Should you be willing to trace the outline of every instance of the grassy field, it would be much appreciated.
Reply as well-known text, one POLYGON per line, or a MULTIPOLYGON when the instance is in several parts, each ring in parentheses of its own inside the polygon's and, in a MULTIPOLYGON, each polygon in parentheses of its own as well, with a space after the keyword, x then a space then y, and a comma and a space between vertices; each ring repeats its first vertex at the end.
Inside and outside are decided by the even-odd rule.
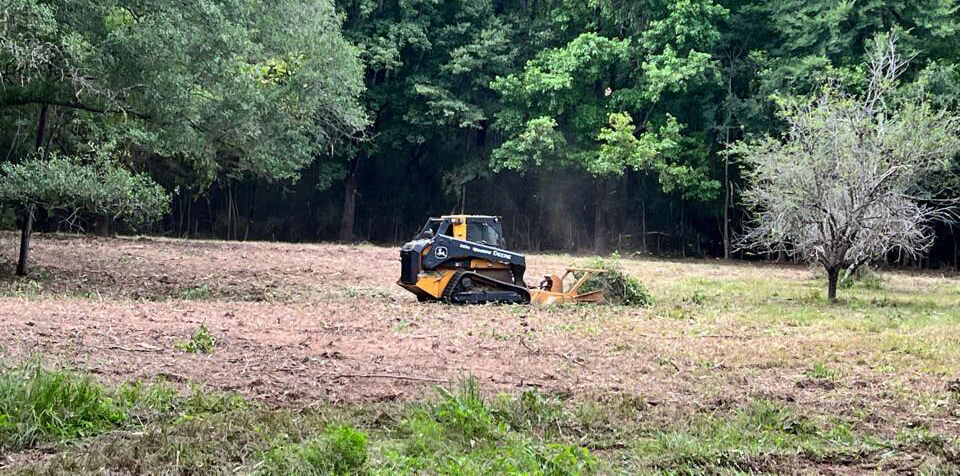
MULTIPOLYGON (((839 304, 826 303, 824 281, 805 267, 624 258, 621 264, 649 288, 656 302, 651 307, 565 306, 542 309, 513 306, 460 307, 420 304, 393 284, 398 265, 395 249, 366 246, 251 244, 38 236, 35 247, 37 269, 25 280, 11 277, 15 236, 0 235, 0 437, 0 472, 15 474, 222 474, 526 474, 881 473, 958 474, 960 467, 960 280, 951 275, 887 272, 842 289, 839 304)), ((531 256, 527 280, 589 257, 531 256)))

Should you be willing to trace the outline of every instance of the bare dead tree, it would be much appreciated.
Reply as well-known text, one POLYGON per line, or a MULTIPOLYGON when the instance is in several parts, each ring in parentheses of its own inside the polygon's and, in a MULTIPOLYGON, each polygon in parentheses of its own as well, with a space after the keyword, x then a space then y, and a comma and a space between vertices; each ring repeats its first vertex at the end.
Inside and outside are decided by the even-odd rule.
POLYGON ((916 258, 932 247, 934 235, 931 224, 936 221, 950 221, 955 200, 945 196, 945 180, 937 180, 950 172, 952 160, 960 150, 960 116, 948 111, 934 109, 921 94, 908 97, 896 83, 908 62, 897 53, 895 37, 888 35, 877 39, 870 60, 866 93, 856 96, 831 83, 811 100, 781 100, 781 114, 790 127, 782 138, 767 137, 734 145, 729 153, 739 155, 747 167, 748 190, 742 196, 751 216, 749 227, 739 239, 739 247, 768 252, 783 252, 823 267, 828 277, 828 298, 834 302, 840 273, 854 273, 859 267, 897 252, 916 258))

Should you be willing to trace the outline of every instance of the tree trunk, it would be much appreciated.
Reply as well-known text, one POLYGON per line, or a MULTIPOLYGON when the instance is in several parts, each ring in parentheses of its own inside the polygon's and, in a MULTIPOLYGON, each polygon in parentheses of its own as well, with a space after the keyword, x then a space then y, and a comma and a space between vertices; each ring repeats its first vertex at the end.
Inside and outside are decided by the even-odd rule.
POLYGON ((253 182, 251 185, 250 199, 250 203, 247 214, 245 222, 245 228, 244 232, 243 241, 247 241, 249 236, 249 232, 251 228, 254 221, 255 213, 255 208, 257 193, 257 182, 253 182))
MULTIPOLYGON (((18 276, 25 276, 29 271, 29 246, 33 228, 35 207, 32 203, 26 206, 21 232, 21 236, 20 249, 16 274, 18 276)), ((48 105, 42 105, 39 115, 35 146, 38 153, 42 152, 42 149, 45 137, 48 109, 48 105)))
POLYGON ((958 262, 958 255, 960 255, 960 246, 958 246, 958 242, 956 236, 954 236, 953 245, 953 264, 955 270, 960 269, 960 262, 958 262))
POLYGON ((604 181, 600 179, 597 186, 599 192, 597 197, 595 210, 594 223, 594 253, 603 256, 606 247, 605 240, 606 231, 604 225, 603 214, 605 199, 605 190, 604 181))
POLYGON ((339 240, 342 242, 348 242, 353 241, 354 236, 356 205, 357 185, 357 175, 359 167, 359 158, 353 158, 350 162, 347 173, 344 179, 344 193, 341 223, 339 233, 339 240))
POLYGON ((94 235, 101 237, 109 237, 110 227, 111 221, 109 216, 103 215, 97 215, 94 230, 94 235))
POLYGON ((181 196, 176 197, 177 209, 177 215, 178 219, 177 224, 177 235, 182 237, 184 219, 184 215, 185 203, 181 196))
POLYGON ((185 239, 190 237, 190 225, 192 218, 192 205, 194 201, 193 197, 191 194, 187 202, 186 209, 186 217, 185 221, 186 227, 183 237, 185 239))
POLYGON ((645 194, 641 202, 641 219, 642 251, 644 254, 648 254, 647 236, 648 232, 646 211, 647 211, 646 203, 646 199, 645 194))
POLYGON ((828 279, 828 299, 831 303, 836 301, 837 289, 840 271, 840 267, 836 267, 827 269, 828 279))
POLYGON ((22 228, 19 257, 16 273, 17 276, 26 276, 29 271, 29 248, 32 231, 33 220, 34 216, 34 205, 29 205, 25 213, 24 220, 22 228))
MULTIPOLYGON (((723 186, 724 190, 723 233, 724 259, 729 261, 730 257, 730 208, 732 204, 732 188, 729 175, 729 157, 724 155, 724 181, 723 186)), ((732 112, 728 103, 726 107, 727 113, 725 124, 726 136, 726 145, 729 145, 731 141, 731 133, 732 112)), ((731 61, 731 68, 727 75, 727 97, 728 101, 733 96, 732 83, 733 69, 731 61)))
POLYGON ((225 189, 227 214, 226 219, 226 227, 225 240, 229 241, 232 239, 233 223, 233 207, 232 184, 227 182, 225 189))
POLYGON ((680 221, 679 242, 681 249, 681 257, 686 257, 686 235, 685 218, 686 220, 685 211, 685 203, 682 197, 680 199, 680 221))
POLYGON ((724 199, 723 222, 723 235, 724 257, 725 261, 731 259, 730 229, 730 219, 729 214, 732 198, 732 188, 729 179, 729 160, 726 156, 724 159, 724 199))
MULTIPOLYGON (((209 233, 214 236, 216 233, 215 227, 216 223, 215 221, 215 217, 212 211, 212 206, 210 194, 206 194, 205 198, 207 206, 209 225, 209 233)), ((195 235, 197 234, 195 229, 195 235)))

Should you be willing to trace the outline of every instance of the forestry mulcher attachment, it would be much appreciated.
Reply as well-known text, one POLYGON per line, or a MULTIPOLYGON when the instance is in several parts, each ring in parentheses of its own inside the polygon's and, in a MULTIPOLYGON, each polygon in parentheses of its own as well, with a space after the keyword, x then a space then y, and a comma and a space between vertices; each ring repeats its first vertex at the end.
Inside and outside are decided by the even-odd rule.
POLYGON ((579 293, 579 289, 593 276, 604 271, 592 269, 568 268, 564 274, 547 276, 538 288, 529 288, 524 281, 526 266, 524 255, 507 251, 499 217, 456 215, 430 219, 413 240, 403 245, 401 252, 401 277, 398 284, 417 296, 419 301, 438 301, 465 304, 501 303, 549 305, 571 302, 604 302, 602 291, 579 293), (565 289, 564 281, 569 281, 573 284, 565 289))

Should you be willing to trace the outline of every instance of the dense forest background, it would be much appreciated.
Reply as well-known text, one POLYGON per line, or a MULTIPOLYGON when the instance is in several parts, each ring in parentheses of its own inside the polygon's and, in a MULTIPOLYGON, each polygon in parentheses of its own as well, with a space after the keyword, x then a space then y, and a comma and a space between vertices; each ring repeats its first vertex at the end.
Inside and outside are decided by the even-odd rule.
MULTIPOLYGON (((172 195, 169 212, 145 231, 172 236, 247 240, 399 242, 409 238, 429 216, 456 212, 503 215, 510 247, 524 250, 609 251, 720 257, 734 253, 731 240, 743 227, 744 213, 738 202, 742 173, 734 158, 723 154, 725 145, 754 135, 778 133, 784 126, 775 114, 777 98, 808 94, 828 80, 862 88, 867 47, 878 33, 896 32, 904 52, 912 58, 904 83, 927 91, 939 107, 954 108, 960 99, 960 11, 953 0, 668 0, 338 0, 309 2, 284 1, 288 8, 267 16, 278 33, 311 25, 296 41, 297 61, 261 61, 260 82, 287 87, 287 74, 312 60, 324 99, 310 111, 338 111, 317 127, 322 133, 289 134, 304 127, 297 114, 269 109, 275 103, 304 104, 308 87, 289 88, 280 99, 253 91, 217 111, 203 104, 175 103, 183 94, 169 94, 169 107, 150 110, 123 95, 102 95, 96 105, 24 99, 7 91, 0 99, 0 161, 16 162, 25 150, 43 142, 43 150, 73 149, 97 136, 121 153, 130 168, 146 173, 172 195), (169 112, 168 126, 188 110, 193 126, 182 141, 173 129, 125 128, 126 121, 151 122, 169 112), (358 112, 335 102, 337 97, 356 97, 358 112), (207 150, 206 161, 192 156, 189 147, 207 150), (93 128, 90 116, 111 116, 93 128), (247 104, 263 104, 258 114, 249 114, 247 104), (35 143, 38 121, 49 122, 35 143), (304 15, 321 15, 323 22, 313 22, 304 15), (290 152, 283 141, 300 144, 290 152)), ((232 30, 254 20, 221 14, 248 2, 206 1, 194 11, 170 16, 155 37, 130 33, 126 40, 145 48, 164 39, 246 45, 250 56, 271 57, 251 46, 279 36, 245 37, 232 30)), ((124 92, 164 76, 163 88, 174 91, 181 78, 163 71, 190 71, 189 61, 204 59, 191 78, 235 74, 218 59, 201 55, 144 57, 143 50, 132 50, 128 67, 137 71, 124 92), (164 69, 166 60, 181 66, 164 69)), ((104 39, 145 28, 154 2, 89 2, 101 6, 76 12, 108 22, 104 39)), ((35 227, 41 230, 127 231, 128 226, 93 213, 84 216, 40 209, 35 227)), ((954 229, 942 226, 929 261, 911 265, 957 267, 958 241, 954 229)), ((23 219, 13 207, 0 211, 0 226, 14 228, 23 219)), ((208 93, 217 99, 237 93, 236 83, 208 93)), ((19 20, 8 15, 3 20, 9 38, 19 20)))

